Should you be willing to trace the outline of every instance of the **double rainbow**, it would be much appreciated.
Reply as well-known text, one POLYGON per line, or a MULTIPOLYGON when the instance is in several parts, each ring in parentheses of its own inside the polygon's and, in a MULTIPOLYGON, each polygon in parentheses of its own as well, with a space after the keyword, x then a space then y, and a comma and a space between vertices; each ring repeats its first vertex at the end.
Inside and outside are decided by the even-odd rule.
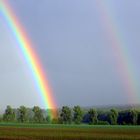
POLYGON ((5 20, 7 24, 7 25, 15 39, 21 51, 25 58, 27 63, 30 68, 33 75, 33 77, 37 86, 40 95, 41 95, 45 105, 46 109, 50 109, 53 111, 50 111, 50 116, 54 117, 56 114, 56 110, 55 112, 56 106, 56 105, 54 101, 54 98, 47 80, 46 77, 45 72, 44 74, 43 68, 40 61, 39 60, 39 56, 38 58, 37 54, 33 48, 29 38, 27 36, 23 27, 16 16, 16 15, 11 8, 7 0, 0 0, 0 12, 5 20))
MULTIPOLYGON (((8 0, 0 0, 0 13, 2 13, 3 17, 5 20, 8 26, 15 38, 21 51, 29 66, 31 70, 39 90, 39 92, 43 99, 45 104, 46 108, 56 108, 56 107, 52 93, 49 86, 48 82, 45 77, 46 77, 38 57, 34 50, 33 49, 32 45, 29 39, 25 33, 23 27, 19 22, 17 16, 16 18, 15 14, 10 7, 7 1, 8 0)), ((129 58, 127 47, 123 44, 119 29, 116 25, 115 21, 113 19, 113 15, 108 10, 106 2, 102 0, 96 0, 100 15, 101 19, 102 24, 103 22, 104 29, 106 29, 107 35, 111 41, 110 42, 115 54, 117 54, 116 57, 118 64, 118 69, 120 73, 121 78, 124 85, 125 91, 126 89, 127 97, 129 98, 130 102, 134 102, 137 100, 136 99, 135 95, 139 95, 138 94, 139 89, 137 87, 133 69, 132 68, 129 58)), ((50 114, 55 115, 55 111, 54 111, 50 114)))

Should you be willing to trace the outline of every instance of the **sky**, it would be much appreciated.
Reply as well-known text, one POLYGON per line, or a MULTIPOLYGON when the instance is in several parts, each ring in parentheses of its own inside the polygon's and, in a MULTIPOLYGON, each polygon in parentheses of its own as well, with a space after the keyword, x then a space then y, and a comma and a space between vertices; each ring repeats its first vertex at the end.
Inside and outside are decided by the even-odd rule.
MULTIPOLYGON (((138 0, 91 0, 32 0, 28 1, 22 0, 10 0, 9 3, 18 19, 22 24, 27 34, 33 45, 32 47, 38 55, 43 65, 43 68, 47 75, 47 78, 52 89, 54 98, 58 107, 62 107, 64 105, 72 106, 77 105, 83 106, 108 105, 118 105, 135 103, 139 103, 140 99, 139 91, 140 77, 140 54, 139 56, 140 48, 140 13, 140 1, 138 0), (122 52, 125 64, 129 66, 121 73, 125 73, 127 70, 131 72, 127 79, 132 83, 132 87, 136 86, 136 93, 128 94, 129 87, 124 86, 124 79, 119 72, 119 63, 122 61, 117 61, 119 54, 113 48, 112 39, 111 41, 112 35, 118 43, 117 46, 122 52)), ((30 70, 21 52, 17 48, 17 44, 12 34, 7 29, 7 25, 0 13, 0 92, 0 108, 4 108, 8 104, 14 107, 17 107, 23 105, 30 107, 37 105, 44 107, 43 101, 37 90, 30 70)))

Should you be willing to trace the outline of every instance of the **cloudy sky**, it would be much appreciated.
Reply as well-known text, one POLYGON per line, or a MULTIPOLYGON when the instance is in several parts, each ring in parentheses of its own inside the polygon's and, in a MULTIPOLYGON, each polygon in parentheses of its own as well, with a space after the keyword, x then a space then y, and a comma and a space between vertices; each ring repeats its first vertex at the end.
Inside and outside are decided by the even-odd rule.
MULTIPOLYGON (((139 87, 140 81, 140 31, 140 0, 84 0, 10 0, 9 3, 13 10, 15 15, 25 28, 27 34, 33 45, 32 48, 35 50, 39 57, 47 74, 48 79, 58 106, 67 105, 71 106, 76 105, 86 106, 99 105, 105 105, 139 103, 140 99, 139 93, 140 89, 139 87), (113 49, 112 36, 117 43, 117 47, 121 52, 122 57, 113 49), (122 59, 126 65, 125 69, 119 67, 122 59), (131 72, 125 78, 119 73, 127 73, 127 71, 131 72), (129 81, 130 85, 125 85, 126 78, 129 81), (129 92, 130 87, 134 88, 130 94, 129 92)), ((0 11, 0 107, 4 108, 8 103, 14 107, 22 105, 30 106, 37 105, 44 107, 43 101, 37 90, 31 73, 22 54, 17 48, 17 43, 11 32, 7 29, 7 24, 0 11)))

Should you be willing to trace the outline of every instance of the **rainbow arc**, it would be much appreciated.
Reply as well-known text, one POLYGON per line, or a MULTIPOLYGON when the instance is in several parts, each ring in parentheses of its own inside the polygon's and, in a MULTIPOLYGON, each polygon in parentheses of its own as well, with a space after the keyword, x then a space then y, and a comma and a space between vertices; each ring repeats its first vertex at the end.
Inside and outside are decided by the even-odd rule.
POLYGON ((7 0, 0 0, 0 13, 2 13, 3 18, 6 22, 9 29, 11 33, 14 37, 29 67, 35 80, 35 84, 36 84, 40 95, 41 95, 45 105, 46 109, 52 109, 52 112, 50 112, 50 115, 54 117, 56 114, 56 110, 55 112, 56 107, 56 103, 55 103, 53 95, 51 90, 47 79, 40 61, 38 56, 34 49, 30 40, 25 32, 24 28, 16 16, 16 15, 11 8, 7 0))
POLYGON ((114 17, 113 12, 112 10, 109 10, 109 3, 106 1, 101 0, 97 0, 96 2, 99 10, 99 17, 103 26, 104 31, 105 29, 106 35, 110 41, 110 43, 109 41, 112 50, 113 50, 115 58, 117 62, 118 72, 120 76, 121 81, 126 92, 129 103, 133 103, 138 102, 137 96, 139 91, 139 90, 136 83, 137 83, 137 81, 134 74, 134 70, 130 59, 129 52, 128 54, 129 51, 127 47, 123 41, 122 35, 120 30, 119 27, 113 17, 114 17))

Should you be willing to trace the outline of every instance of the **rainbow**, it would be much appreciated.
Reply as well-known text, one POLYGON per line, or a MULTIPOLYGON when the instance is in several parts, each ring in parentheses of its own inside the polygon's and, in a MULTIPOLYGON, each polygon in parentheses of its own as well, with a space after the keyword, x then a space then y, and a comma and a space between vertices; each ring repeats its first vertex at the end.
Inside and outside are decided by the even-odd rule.
POLYGON ((108 38, 112 51, 113 49, 114 55, 118 66, 118 72, 120 76, 123 86, 126 92, 129 103, 133 103, 132 104, 137 102, 138 104, 138 97, 137 97, 139 90, 137 84, 137 80, 134 74, 135 73, 133 68, 134 68, 131 61, 128 48, 124 42, 123 35, 122 37, 122 32, 117 24, 117 20, 116 22, 114 18, 112 18, 116 15, 113 15, 113 11, 111 9, 109 12, 110 6, 109 8, 109 3, 106 1, 101 0, 97 0, 96 2, 98 9, 100 20, 102 24, 102 26, 106 33, 106 35, 108 38))
POLYGON ((0 13, 2 13, 2 15, 7 24, 7 25, 15 39, 18 45, 31 71, 34 79, 35 79, 35 83, 37 86, 37 88, 44 102, 46 109, 51 109, 50 116, 54 117, 56 114, 56 110, 55 112, 56 106, 56 105, 54 101, 54 98, 49 85, 48 82, 45 77, 46 77, 45 72, 44 74, 43 68, 35 50, 33 50, 32 44, 28 37, 27 36, 23 27, 16 16, 16 15, 11 8, 7 0, 0 0, 0 13))

